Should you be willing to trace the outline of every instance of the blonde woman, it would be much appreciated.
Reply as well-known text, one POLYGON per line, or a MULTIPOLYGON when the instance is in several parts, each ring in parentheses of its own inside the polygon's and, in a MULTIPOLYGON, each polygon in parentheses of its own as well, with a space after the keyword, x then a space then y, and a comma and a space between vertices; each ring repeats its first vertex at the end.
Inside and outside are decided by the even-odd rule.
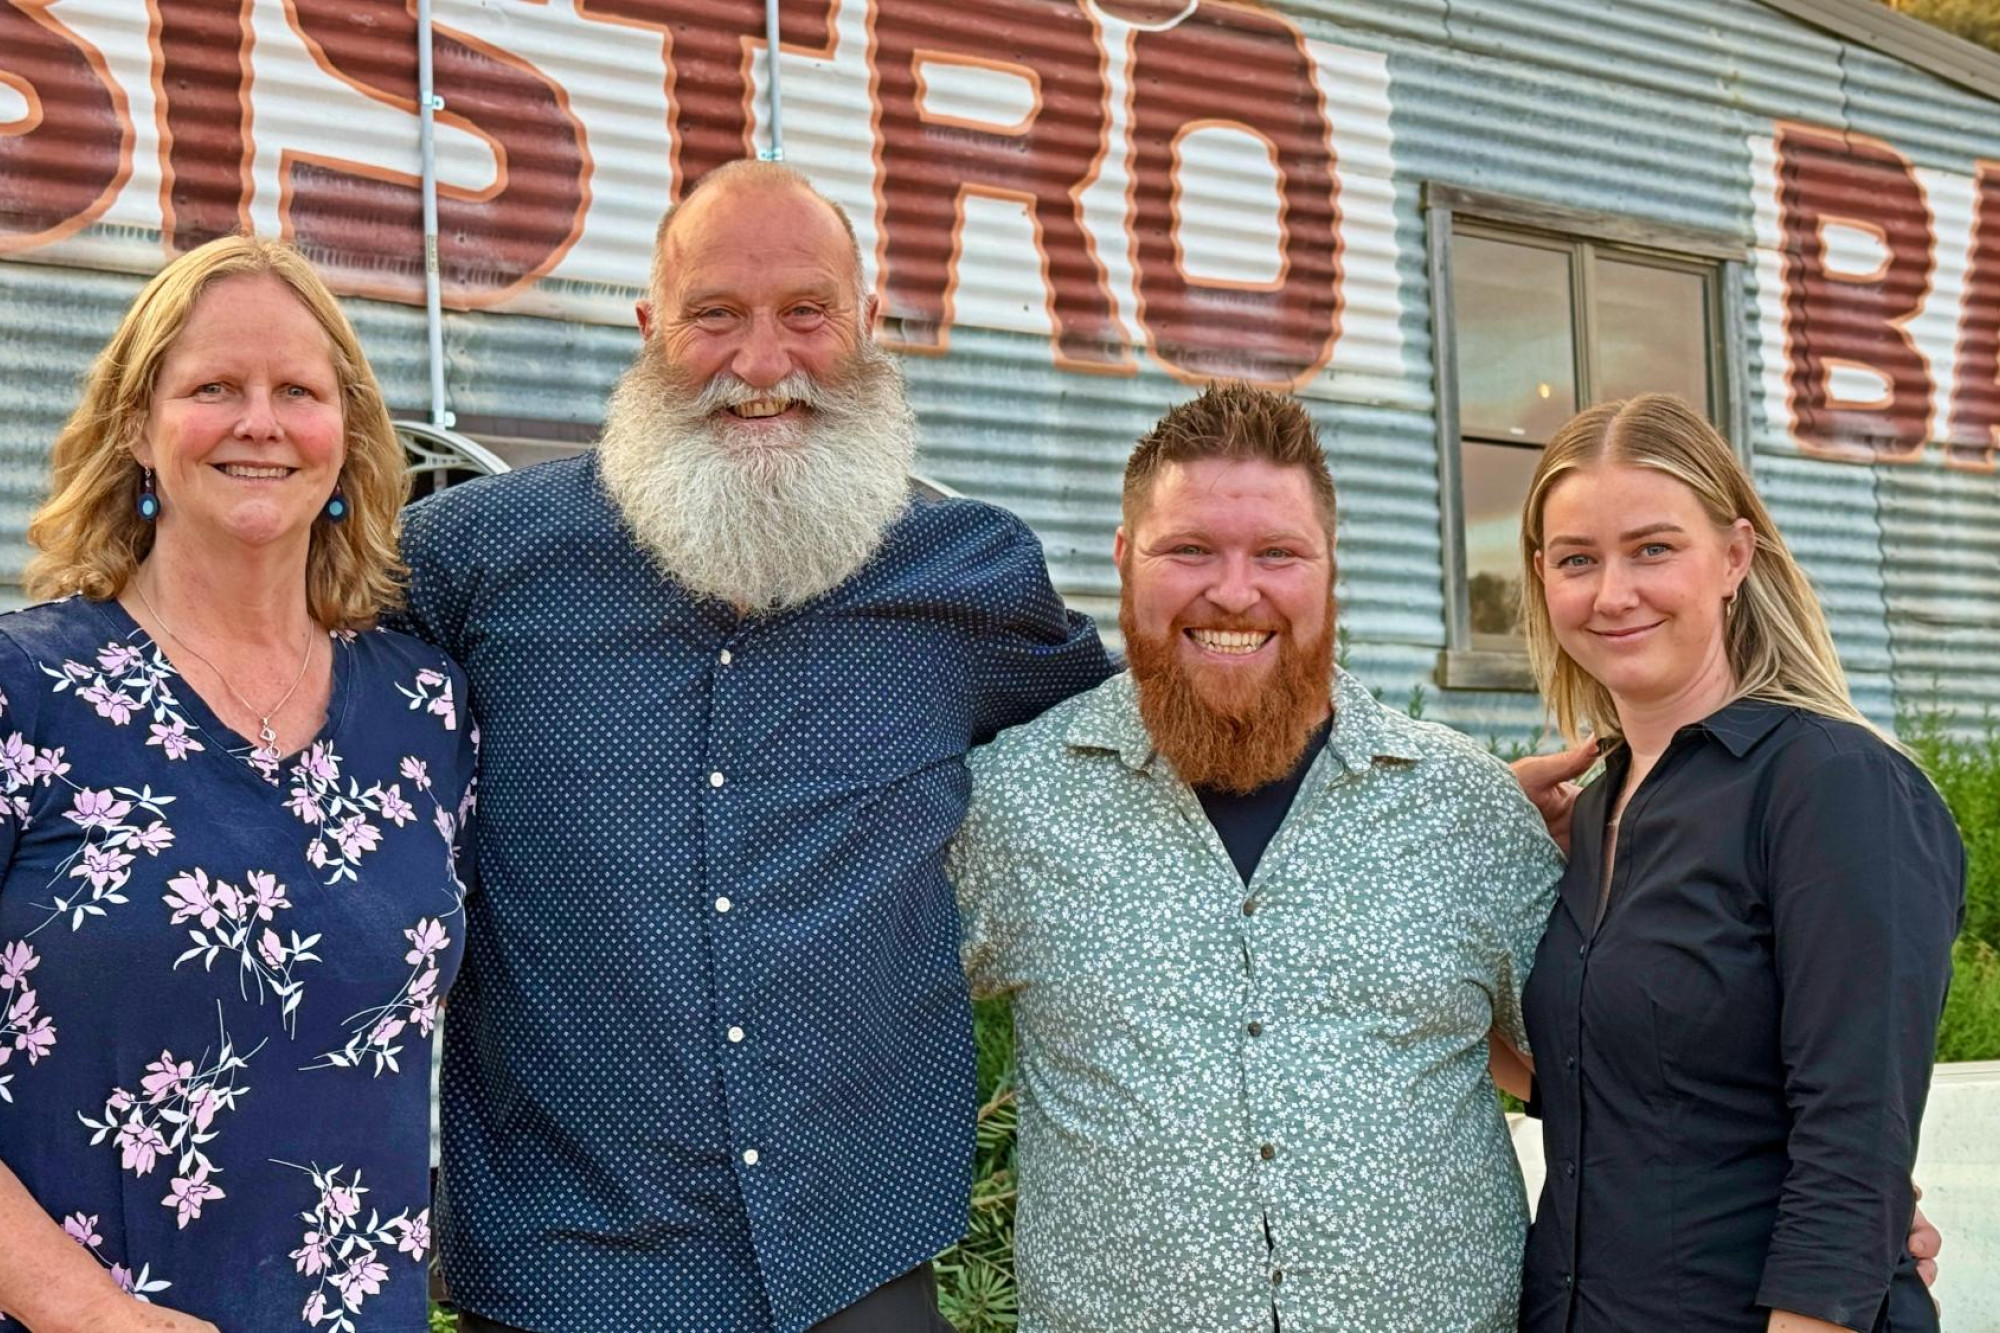
POLYGON ((1587 730, 1607 742, 1605 774, 1576 800, 1567 873, 1524 996, 1549 1173, 1528 1247, 1521 1326, 1530 1333, 1646 1328, 1730 1330, 1936 1329, 1936 1315, 1905 1244, 1913 1213, 1911 1171, 1964 888, 1964 851, 1950 815, 1924 775, 1853 707, 1821 608, 1732 450, 1700 416, 1674 397, 1647 395, 1586 410, 1553 437, 1532 480, 1523 519, 1524 623, 1540 686, 1571 741, 1587 730))
POLYGON ((352 330, 322 282, 294 251, 265 240, 229 237, 177 258, 144 288, 92 370, 81 403, 54 445, 52 495, 32 521, 31 593, 63 599, 0 618, 0 1310, 42 1333, 141 1329, 420 1328, 426 1313, 428 1033, 459 959, 461 885, 454 858, 471 802, 473 743, 461 676, 435 649, 370 627, 397 596, 396 533, 406 482, 400 449, 352 330))

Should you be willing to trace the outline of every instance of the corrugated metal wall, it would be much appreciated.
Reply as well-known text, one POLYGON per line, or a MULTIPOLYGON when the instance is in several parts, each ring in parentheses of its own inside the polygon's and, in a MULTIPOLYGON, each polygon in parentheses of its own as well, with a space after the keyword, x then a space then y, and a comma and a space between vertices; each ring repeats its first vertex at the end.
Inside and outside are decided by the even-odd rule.
MULTIPOLYGON (((1559 205, 1731 234, 1757 252, 1744 270, 1747 394, 1758 481, 1821 590, 1863 706, 1878 717, 1935 698, 1967 715, 2000 704, 2000 499, 1993 474, 1945 469, 1934 456, 1906 465, 1836 463, 1799 448, 1783 393, 1782 267, 1767 180, 1773 127, 1789 120, 1885 138, 1917 166, 1940 203, 1939 252, 1965 244, 1959 187, 1981 158, 2000 159, 2000 118, 1993 104, 1747 0, 1309 0, 1282 8, 1306 40, 1337 166, 1342 307, 1331 363, 1299 386, 1324 428, 1343 495, 1340 590, 1352 666, 1399 704, 1423 689, 1426 713, 1501 740, 1533 736, 1541 714, 1530 695, 1438 691, 1431 678, 1446 628, 1422 182, 1435 181, 1559 205)), ((1134 61, 1165 60, 1146 74, 1147 95, 1194 113, 1220 94, 1219 45, 1171 50, 1149 36, 1186 9, 1221 33, 1237 12, 1226 4, 1118 0, 1084 10, 1103 65, 1078 64, 1060 26, 1026 21, 1075 8, 1053 0, 1009 0, 981 16, 996 27, 981 54, 999 69, 954 75, 925 94, 976 123, 1020 117, 1022 83, 1005 66, 1034 67, 1048 106, 1071 84, 1104 88, 1103 150, 1077 197, 1113 325, 1133 349, 1131 374, 1061 370, 1027 210, 1016 198, 966 200, 947 354, 906 355, 929 476, 1018 510, 1042 536, 1064 593, 1098 613, 1116 605, 1108 553, 1121 467, 1132 440, 1190 389, 1147 350, 1137 247, 1120 242, 1134 194, 1134 61)), ((643 275, 652 225, 681 168, 718 149, 691 131, 675 140, 656 16, 672 16, 684 56, 703 22, 754 26, 760 6, 724 3, 531 6, 440 0, 437 19, 468 45, 512 52, 562 85, 590 168, 583 227, 538 284, 446 320, 452 404, 460 414, 589 424, 636 343, 626 313, 643 275)), ((77 378, 138 281, 160 258, 158 121, 142 9, 108 0, 60 0, 47 11, 99 48, 131 101, 132 182, 94 225, 0 261, 0 573, 15 572, 47 442, 73 399, 77 378)), ((787 4, 786 155, 852 211, 873 271, 881 259, 885 177, 869 51, 890 24, 964 25, 959 8, 916 0, 787 4)), ((414 163, 414 122, 405 111, 341 83, 312 62, 283 4, 256 3, 257 140, 305 150, 338 120, 342 155, 414 163)), ((1274 173, 1226 133, 1187 149, 1179 230, 1191 264, 1250 279, 1274 252, 1280 206, 1274 173)), ((391 400, 408 411, 425 408, 422 317, 411 305, 358 299, 350 304, 391 400)), ((447 124, 442 149, 446 181, 475 189, 498 170, 491 142, 447 124)), ((275 230, 282 188, 274 153, 258 153, 251 221, 275 230)), ((1281 82, 1283 45, 1258 47, 1248 81, 1281 82)), ((1949 350, 1949 306, 1938 302, 1917 332, 1949 350)), ((923 186, 949 195, 955 166, 940 156, 923 186)), ((759 56, 744 95, 762 98, 759 56)))

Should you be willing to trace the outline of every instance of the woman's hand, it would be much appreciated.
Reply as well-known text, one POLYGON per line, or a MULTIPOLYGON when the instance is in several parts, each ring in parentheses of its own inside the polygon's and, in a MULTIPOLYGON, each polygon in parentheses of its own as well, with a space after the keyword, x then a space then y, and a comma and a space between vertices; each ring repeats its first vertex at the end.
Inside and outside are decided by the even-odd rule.
POLYGON ((1524 793, 1543 817, 1550 836, 1567 855, 1569 851, 1571 814, 1580 789, 1574 781, 1592 766, 1598 755, 1596 740, 1587 737, 1574 748, 1556 754, 1531 756, 1516 760, 1510 766, 1524 793))
MULTIPOLYGON (((1912 1222, 1906 1245, 1916 1262, 1916 1272, 1927 1288, 1934 1286, 1938 1270, 1936 1261, 1941 1249, 1941 1233, 1925 1216, 1920 1206, 1914 1206, 1912 1222)), ((1922 1188, 1913 1184, 1914 1199, 1920 1201, 1923 1196, 1922 1188)))

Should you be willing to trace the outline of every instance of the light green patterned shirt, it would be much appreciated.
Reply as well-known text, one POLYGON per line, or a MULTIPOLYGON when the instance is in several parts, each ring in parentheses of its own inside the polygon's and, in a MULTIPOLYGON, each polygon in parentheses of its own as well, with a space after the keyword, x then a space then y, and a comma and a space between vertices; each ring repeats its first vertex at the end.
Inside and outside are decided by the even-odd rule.
POLYGON ((1155 753, 1139 718, 1133 681, 1123 674, 974 752, 972 805, 949 856, 964 918, 963 958, 975 992, 1011 994, 1019 1049, 1021 1104, 1016 1261, 1023 1333, 1271 1333, 1274 1308, 1285 1332, 1502 1333, 1515 1328, 1526 1200, 1487 1066, 1485 1036, 1493 1026, 1522 1041, 1518 994, 1553 901, 1560 856, 1505 766, 1457 732, 1383 708, 1350 676, 1338 674, 1334 729, 1246 888, 1194 794, 1155 753))

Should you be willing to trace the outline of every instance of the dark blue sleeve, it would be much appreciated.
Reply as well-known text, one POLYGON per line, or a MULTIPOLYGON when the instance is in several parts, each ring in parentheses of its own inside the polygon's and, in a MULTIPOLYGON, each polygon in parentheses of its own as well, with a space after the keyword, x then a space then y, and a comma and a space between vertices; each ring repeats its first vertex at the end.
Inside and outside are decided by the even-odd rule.
POLYGON ((1094 624, 1088 616, 1067 609, 1053 588, 1040 543, 1026 525, 1008 515, 1008 538, 997 555, 996 579, 1005 590, 1004 613, 986 627, 972 657, 975 743, 983 743, 1003 729, 1031 720, 1058 702, 1096 686, 1113 673, 1094 624))
POLYGON ((441 494, 418 501, 404 512, 400 554, 411 572, 404 606, 383 618, 383 627, 411 635, 444 649, 455 661, 464 661, 463 629, 470 586, 466 515, 473 507, 463 497, 441 494))
POLYGON ((1835 738, 1835 753, 1815 755, 1809 772, 1777 773, 1764 838, 1776 967, 1782 1000, 1780 1039, 1790 1117, 1789 1165, 1757 1303, 1861 1330, 1872 1329, 1903 1251, 1913 1207, 1911 1176, 1949 973, 1951 944, 1963 916, 1966 861, 1960 837, 1939 795, 1915 766, 1872 737, 1835 738))

